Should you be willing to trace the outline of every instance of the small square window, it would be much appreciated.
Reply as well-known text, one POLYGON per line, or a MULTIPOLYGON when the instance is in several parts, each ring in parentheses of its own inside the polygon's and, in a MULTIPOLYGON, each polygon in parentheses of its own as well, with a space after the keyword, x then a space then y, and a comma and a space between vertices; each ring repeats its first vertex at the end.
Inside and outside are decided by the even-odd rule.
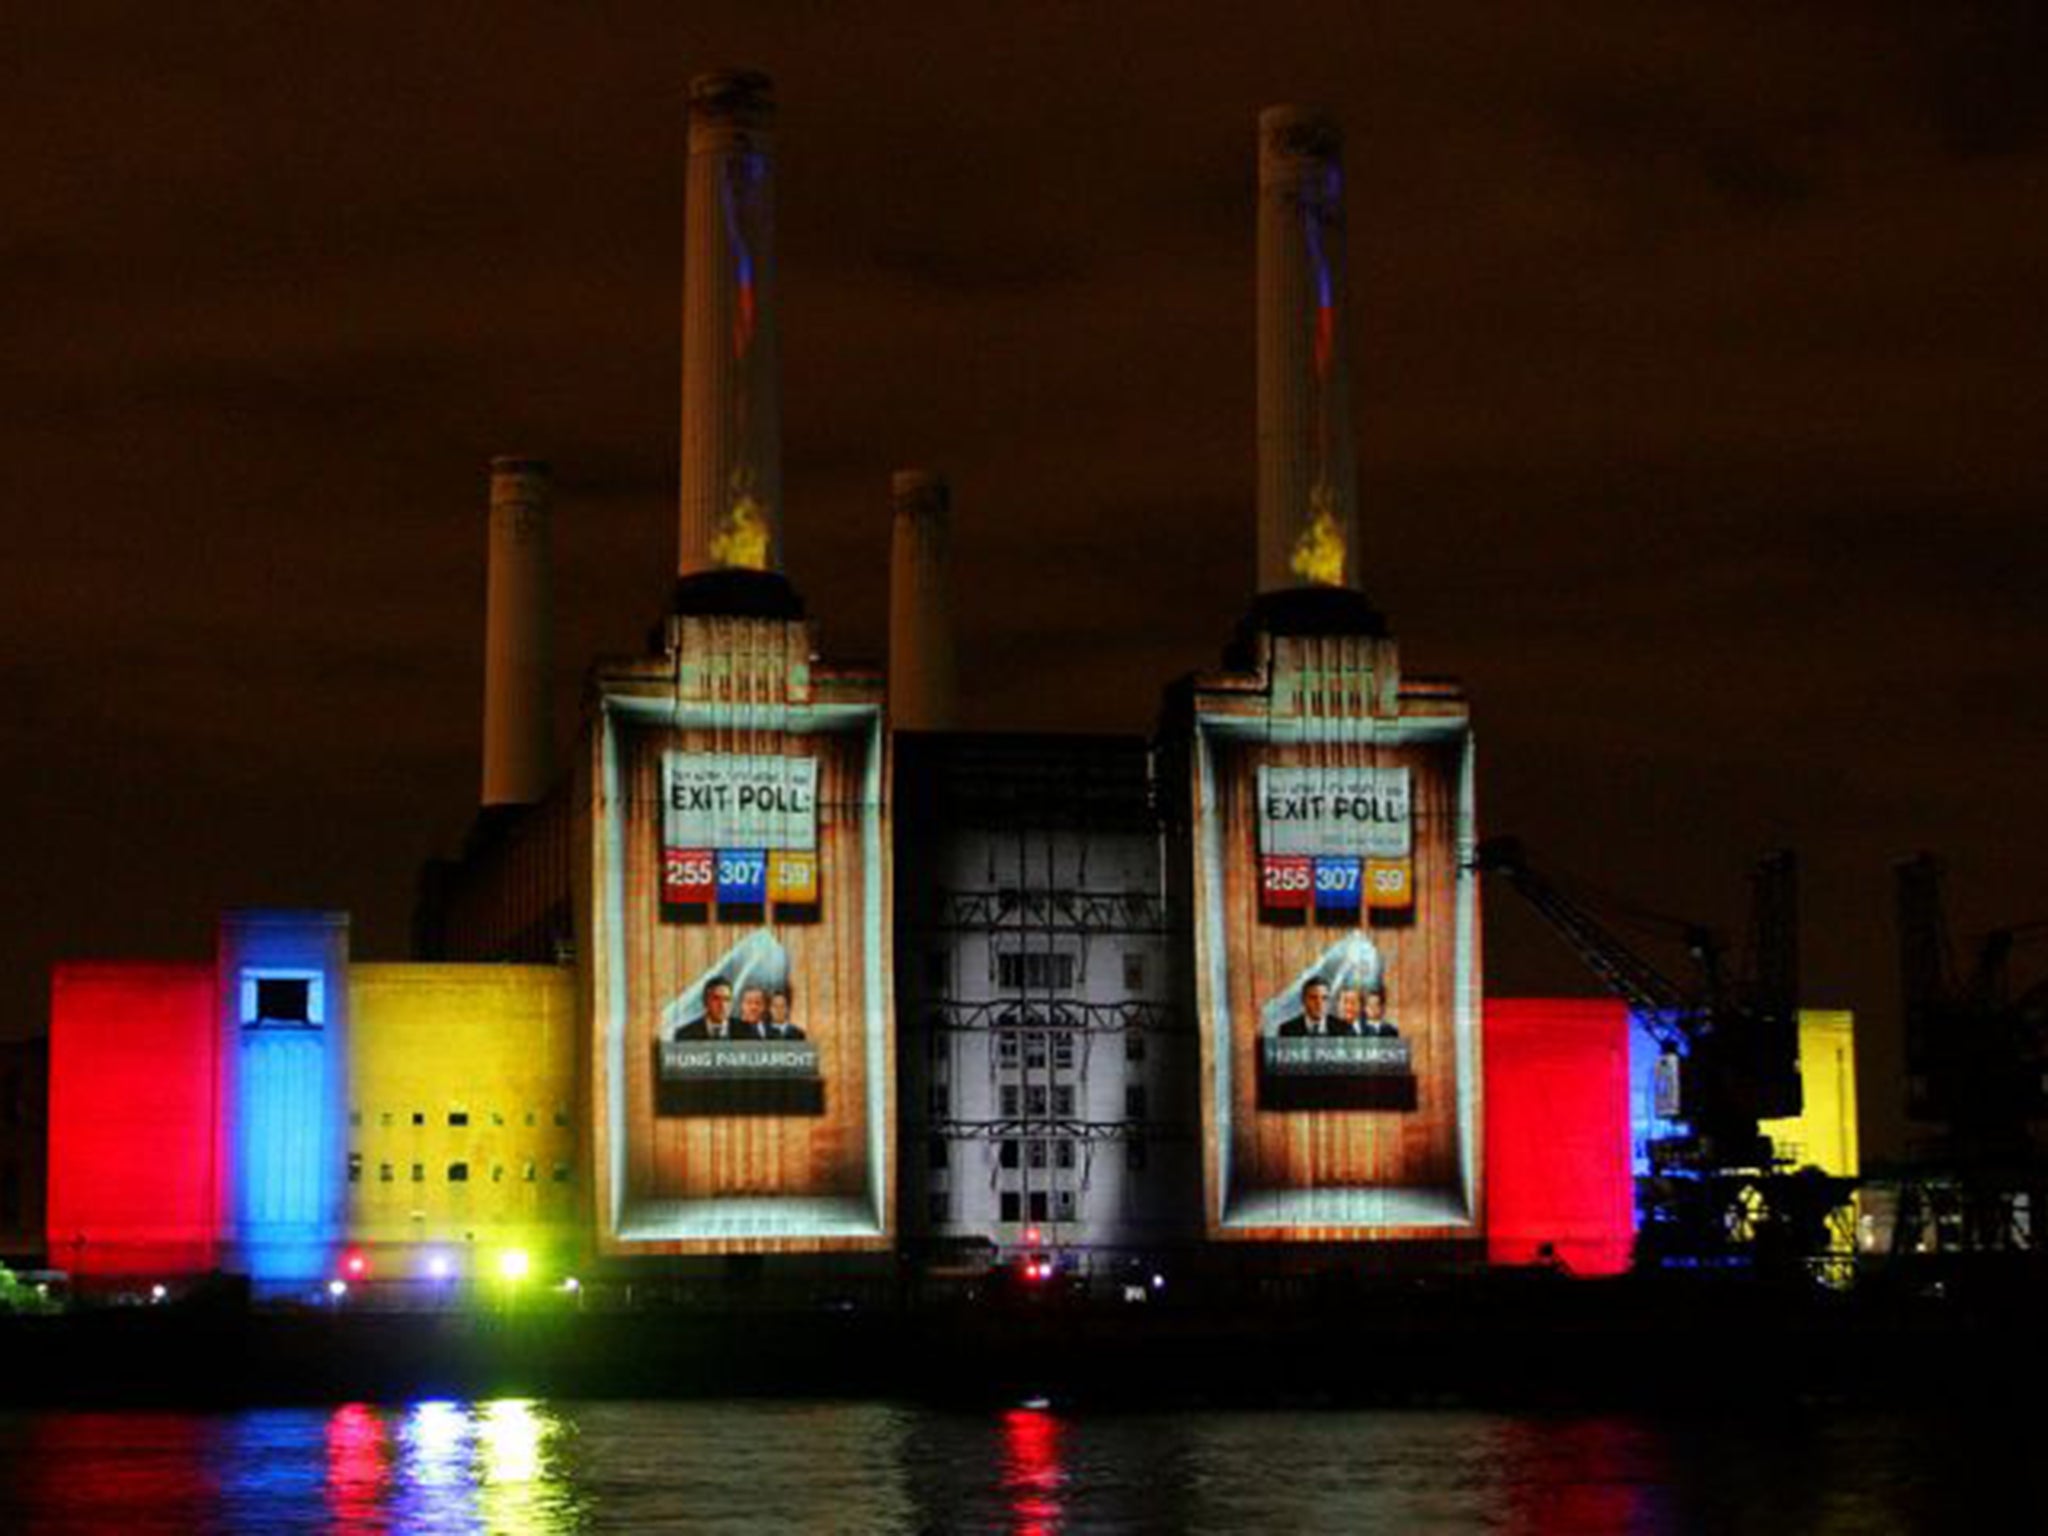
POLYGON ((1070 1032, 1062 1032, 1054 1036, 1052 1044, 1052 1057, 1055 1070, 1071 1070, 1075 1067, 1076 1055, 1075 1036, 1070 1032))
POLYGON ((424 1167, 423 1163, 416 1162, 411 1165, 411 1178, 413 1182, 423 1182, 425 1177, 424 1167))
POLYGON ((554 1183, 565 1183, 569 1181, 571 1174, 571 1167, 569 1163, 559 1161, 553 1164, 552 1179, 554 1183))
POLYGON ((554 1126, 558 1128, 567 1128, 570 1123, 568 1111, 562 1109, 554 1110, 553 1121, 554 1126))
POLYGON ((424 1126, 426 1122, 426 1116, 424 1111, 415 1110, 411 1115, 411 1123, 415 1126, 424 1126))
POLYGON ((1042 1169, 1047 1166, 1047 1143, 1041 1139, 1031 1139, 1027 1147, 1027 1165, 1034 1169, 1042 1169))
POLYGON ((361 1182, 364 1164, 362 1155, 358 1153, 349 1153, 347 1160, 347 1178, 349 1183, 357 1183, 361 1182))
POLYGON ((1077 1203, 1075 1190, 1062 1188, 1054 1191, 1054 1207, 1055 1219, 1063 1221, 1073 1221, 1077 1216, 1077 1203))
POLYGON ((1020 1218, 1020 1197, 1018 1192, 1013 1190, 1001 1191, 999 1198, 999 1220, 1006 1223, 1016 1223, 1020 1218))
POLYGON ((1025 1065, 1029 1068, 1043 1068, 1047 1061, 1047 1047, 1045 1034, 1035 1031, 1027 1035, 1025 1043, 1025 1065))
POLYGON ((379 1166, 379 1183, 394 1183, 395 1175, 394 1165, 389 1162, 381 1162, 379 1166))
POLYGON ((1075 1113, 1075 1090, 1071 1084, 1058 1084, 1053 1087, 1052 1093, 1053 1115, 1070 1119, 1075 1113))
POLYGON ((1043 1117, 1047 1112, 1048 1098, 1046 1084, 1031 1084, 1026 1088, 1025 1103, 1026 1117, 1043 1117))
POLYGON ((1061 1138, 1054 1143, 1055 1155, 1055 1165, 1062 1169, 1072 1169, 1075 1165, 1075 1142, 1068 1138, 1061 1138))
POLYGON ((504 1168, 502 1164, 493 1164, 491 1168, 491 1180, 494 1184, 503 1182, 504 1174, 504 1168))
POLYGON ((536 1115, 534 1111, 529 1111, 525 1113, 524 1122, 527 1127, 534 1127, 537 1123, 536 1115))
POLYGON ((258 977, 255 984, 256 1018, 270 1022, 311 1023, 311 977, 258 977))
POLYGON ((1042 1222, 1048 1219, 1048 1199, 1046 1191, 1039 1190, 1030 1192, 1029 1199, 1030 1219, 1034 1222, 1042 1222))
POLYGON ((1000 1089, 999 1101, 1001 1115, 1006 1118, 1015 1118, 1019 1112, 1020 1092, 1016 1084, 1005 1084, 1000 1089))
POLYGON ((469 1166, 467 1162, 458 1161, 448 1165, 447 1175, 449 1182, 465 1183, 469 1181, 469 1166))
POLYGON ((500 1111, 492 1111, 490 1118, 492 1126, 497 1127, 502 1127, 505 1123, 504 1114, 500 1111))
POLYGON ((393 1125, 395 1120, 394 1112, 389 1111, 380 1112, 379 1120, 380 1126, 389 1127, 393 1125))
POLYGON ((464 1111, 451 1111, 448 1116, 448 1124, 452 1127, 465 1127, 469 1125, 470 1119, 468 1112, 464 1111))

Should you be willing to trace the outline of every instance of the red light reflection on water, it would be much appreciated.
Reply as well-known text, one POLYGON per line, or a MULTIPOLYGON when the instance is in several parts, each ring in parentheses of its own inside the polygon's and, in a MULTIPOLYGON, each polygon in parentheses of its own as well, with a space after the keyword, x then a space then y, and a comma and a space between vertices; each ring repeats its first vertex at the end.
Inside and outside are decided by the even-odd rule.
POLYGON ((1003 1489, 1008 1498, 1017 1536, 1050 1536, 1057 1528, 1062 1512, 1060 1493, 1067 1479, 1061 1456, 1061 1423, 1053 1414, 1041 1410, 1016 1408, 1003 1416, 1003 1489))
POLYGON ((326 1425, 327 1502, 337 1530, 384 1529, 385 1522, 384 1503, 390 1474, 385 1424, 376 1411, 362 1403, 344 1405, 333 1412, 326 1425))

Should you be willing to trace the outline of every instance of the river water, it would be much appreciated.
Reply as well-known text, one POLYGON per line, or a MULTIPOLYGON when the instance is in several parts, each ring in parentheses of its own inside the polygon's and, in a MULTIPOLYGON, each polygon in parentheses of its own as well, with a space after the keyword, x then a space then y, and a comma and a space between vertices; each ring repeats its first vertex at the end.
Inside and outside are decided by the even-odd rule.
POLYGON ((1092 1532, 1842 1532, 2048 1529, 2034 1430, 2019 1417, 1949 1412, 1906 1415, 1807 1408, 1709 1417, 1525 1416, 1456 1411, 1073 1413, 1033 1405, 973 1414, 882 1404, 568 1402, 507 1399, 205 1413, 0 1412, 0 1532, 483 1532, 632 1531, 1001 1532, 1029 1536, 1092 1532))

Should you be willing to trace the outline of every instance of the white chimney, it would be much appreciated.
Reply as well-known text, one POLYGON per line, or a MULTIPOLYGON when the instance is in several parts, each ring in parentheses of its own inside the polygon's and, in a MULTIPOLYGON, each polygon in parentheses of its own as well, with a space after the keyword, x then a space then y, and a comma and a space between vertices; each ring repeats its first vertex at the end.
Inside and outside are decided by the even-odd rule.
POLYGON ((529 458, 499 457, 491 465, 486 636, 482 804, 486 807, 534 803, 546 793, 552 776, 552 646, 550 521, 551 477, 547 463, 529 458))
POLYGON ((696 77, 689 87, 679 571, 683 578, 726 569, 780 570, 781 483, 776 290, 773 249, 772 88, 768 76, 746 71, 722 71, 696 77))
POLYGON ((950 575, 950 495, 944 477, 925 470, 905 469, 892 475, 892 532, 888 698, 892 724, 903 730, 947 730, 956 724, 956 671, 950 575))
POLYGON ((1332 117, 1297 107, 1275 106, 1260 112, 1257 313, 1258 457, 1258 588, 1261 594, 1305 586, 1360 586, 1355 454, 1349 413, 1341 133, 1332 117))

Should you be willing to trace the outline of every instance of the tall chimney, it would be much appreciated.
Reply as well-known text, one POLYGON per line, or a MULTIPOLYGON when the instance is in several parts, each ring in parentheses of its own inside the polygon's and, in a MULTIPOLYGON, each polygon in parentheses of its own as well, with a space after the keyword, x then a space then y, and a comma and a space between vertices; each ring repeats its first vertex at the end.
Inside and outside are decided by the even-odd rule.
POLYGON ((730 569, 774 572, 780 569, 781 482, 776 290, 773 251, 772 88, 768 76, 748 71, 720 71, 693 78, 689 91, 679 575, 684 578, 730 569))
POLYGON ((552 775, 552 650, 550 520, 551 472, 545 461, 501 456, 491 462, 486 639, 482 802, 485 807, 534 803, 546 794, 552 775))
POLYGON ((1261 593, 1316 586, 1359 587, 1355 456, 1349 408, 1345 335, 1344 227, 1340 130, 1331 116, 1292 105, 1262 110, 1259 121, 1257 361, 1258 403, 1258 585, 1261 593))
POLYGON ((904 730, 951 730, 956 720, 956 677, 950 573, 950 495, 945 479, 929 470, 898 470, 891 479, 893 514, 890 594, 889 705, 893 725, 904 730))

